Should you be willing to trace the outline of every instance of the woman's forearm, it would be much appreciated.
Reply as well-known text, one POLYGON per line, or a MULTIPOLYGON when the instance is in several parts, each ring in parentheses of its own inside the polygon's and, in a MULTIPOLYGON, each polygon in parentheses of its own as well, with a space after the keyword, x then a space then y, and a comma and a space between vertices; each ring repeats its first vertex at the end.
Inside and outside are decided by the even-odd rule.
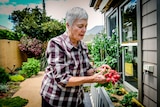
POLYGON ((77 86, 81 85, 85 83, 93 83, 94 81, 94 77, 92 76, 86 76, 82 77, 70 77, 70 78, 66 86, 68 87, 77 86))

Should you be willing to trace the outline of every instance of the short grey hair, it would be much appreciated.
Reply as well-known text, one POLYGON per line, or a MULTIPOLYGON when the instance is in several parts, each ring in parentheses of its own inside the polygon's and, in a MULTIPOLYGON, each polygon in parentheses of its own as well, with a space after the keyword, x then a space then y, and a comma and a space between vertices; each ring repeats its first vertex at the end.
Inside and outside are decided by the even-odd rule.
POLYGON ((66 23, 67 21, 69 25, 72 26, 73 22, 77 19, 83 19, 88 20, 88 15, 86 11, 82 8, 78 7, 75 7, 67 11, 65 19, 66 19, 66 23))

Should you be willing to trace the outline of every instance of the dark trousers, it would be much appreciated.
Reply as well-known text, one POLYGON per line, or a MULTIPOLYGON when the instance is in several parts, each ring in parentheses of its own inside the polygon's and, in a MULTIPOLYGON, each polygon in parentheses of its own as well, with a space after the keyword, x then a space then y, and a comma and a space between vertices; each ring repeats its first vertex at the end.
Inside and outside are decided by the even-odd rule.
POLYGON ((42 107, 54 107, 52 106, 51 106, 42 96, 42 107))
MULTIPOLYGON (((53 107, 55 106, 51 106, 43 97, 42 99, 42 107, 53 107)), ((78 105, 78 107, 85 107, 83 102, 82 104, 78 105)))

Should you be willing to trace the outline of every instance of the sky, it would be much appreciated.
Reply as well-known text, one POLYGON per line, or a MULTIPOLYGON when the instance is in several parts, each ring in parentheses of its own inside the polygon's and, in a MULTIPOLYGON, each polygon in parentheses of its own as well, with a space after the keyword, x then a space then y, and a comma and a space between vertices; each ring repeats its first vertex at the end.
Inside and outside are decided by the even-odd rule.
MULTIPOLYGON (((90 1, 91 0, 45 0, 46 6, 45 4, 47 16, 51 16, 51 18, 56 19, 60 21, 64 18, 65 18, 65 14, 67 10, 73 7, 78 6, 84 8, 87 12, 89 16, 88 23, 87 31, 88 30, 89 30, 95 26, 99 25, 103 25, 104 21, 103 14, 99 11, 94 10, 93 7, 89 7, 90 1)), ((22 10, 27 7, 34 8, 37 6, 40 8, 42 8, 42 0, 0 0, 0 25, 4 26, 10 29, 12 29, 13 25, 10 20, 8 20, 9 15, 14 11, 17 10, 22 10)))

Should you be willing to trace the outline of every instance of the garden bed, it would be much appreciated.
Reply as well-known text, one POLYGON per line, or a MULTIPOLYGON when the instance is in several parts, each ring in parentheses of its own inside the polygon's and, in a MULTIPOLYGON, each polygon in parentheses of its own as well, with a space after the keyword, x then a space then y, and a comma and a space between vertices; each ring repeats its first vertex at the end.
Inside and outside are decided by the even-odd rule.
POLYGON ((3 88, 5 90, 7 87, 7 90, 3 92, 1 92, 0 93, 0 107, 24 107, 28 102, 28 100, 20 97, 20 96, 13 97, 13 96, 20 88, 20 83, 22 82, 7 82, 6 85, 1 85, 1 91, 2 91, 3 88))
POLYGON ((3 98, 11 98, 20 88, 20 83, 22 82, 7 82, 6 86, 8 87, 7 92, 0 93, 0 99, 3 98))
POLYGON ((124 88, 120 88, 121 91, 117 92, 119 91, 111 89, 107 89, 104 87, 95 87, 95 84, 92 84, 91 89, 91 93, 94 104, 95 107, 145 107, 134 97, 136 97, 136 93, 134 92, 127 92, 124 88), (115 94, 118 92, 120 94, 115 94))

